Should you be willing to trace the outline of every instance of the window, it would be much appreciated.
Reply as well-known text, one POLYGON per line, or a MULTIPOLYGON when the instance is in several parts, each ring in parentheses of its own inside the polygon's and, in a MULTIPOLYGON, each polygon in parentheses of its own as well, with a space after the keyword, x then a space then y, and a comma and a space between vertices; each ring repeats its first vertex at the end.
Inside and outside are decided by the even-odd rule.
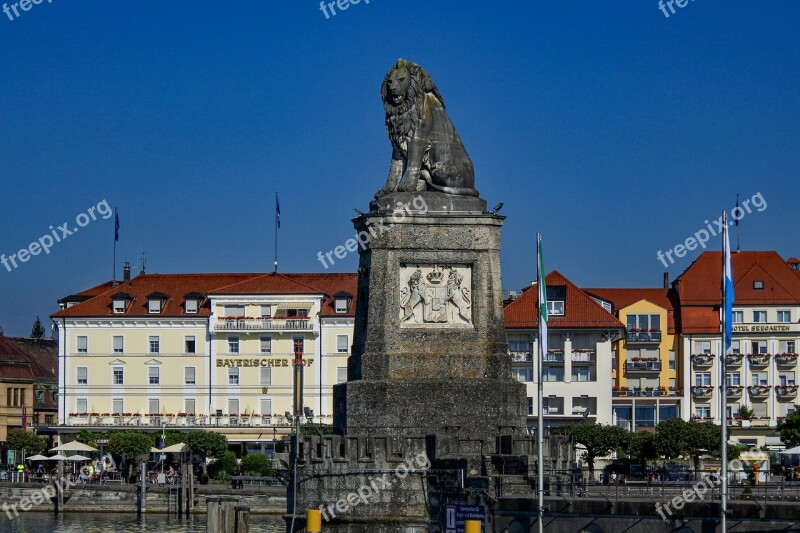
POLYGON ((261 305, 261 317, 264 318, 271 318, 272 314, 272 306, 270 305, 261 305))
POLYGON ((591 415, 596 415, 597 411, 597 398, 593 397, 584 396, 580 397, 576 397, 572 399, 572 411, 574 415, 582 415, 586 414, 591 415))
POLYGON ((525 368, 512 368, 512 376, 516 379, 521 382, 533 382, 533 369, 529 367, 525 368))
POLYGON ((240 340, 238 336, 228 336, 228 353, 235 354, 240 353, 239 347, 240 340))
POLYGON ((753 289, 756 290, 763 290, 764 288, 764 282, 762 281, 754 281, 753 284, 753 289))
POLYGON ((533 398, 531 397, 527 397, 527 413, 528 415, 532 415, 534 414, 533 405, 533 398))
POLYGON ((347 382, 347 369, 346 365, 341 367, 337 367, 337 374, 336 378, 337 380, 337 384, 347 382))
POLYGON ((547 310, 548 316, 564 316, 564 301, 547 301, 547 310))
POLYGON ((781 372, 779 375, 779 386, 793 386, 796 384, 795 379, 795 372, 791 371, 792 372, 781 372))
POLYGON ((695 386, 711 386, 711 372, 699 372, 695 374, 695 386))
POLYGON ((752 402, 751 407, 755 418, 765 418, 768 416, 767 409, 767 402, 752 402))
POLYGON ((336 337, 337 349, 337 353, 348 353, 349 349, 348 342, 348 335, 337 335, 336 337))
POLYGON ((752 381, 751 379, 752 385, 762 386, 766 386, 768 382, 768 376, 767 372, 761 371, 763 372, 753 372, 751 375, 752 381))
POLYGON ((294 309, 287 309, 287 317, 292 318, 304 318, 308 317, 309 310, 306 308, 298 308, 294 309))
POLYGON ((335 298, 335 312, 338 314, 346 313, 348 311, 349 303, 348 298, 340 297, 342 298, 335 298))
POLYGON ((740 345, 740 341, 738 340, 734 340, 731 342, 731 346, 730 350, 731 354, 740 354, 741 352, 740 345))
POLYGON ((734 310, 732 313, 732 323, 736 324, 738 323, 742 323, 744 322, 744 318, 743 311, 739 310, 734 310))
POLYGON ((245 307, 242 305, 236 305, 234 306, 225 306, 224 309, 225 316, 228 318, 243 318, 245 315, 245 307))
POLYGON ((271 367, 261 367, 260 370, 260 382, 259 382, 261 386, 271 386, 271 367))
POLYGON ((239 386, 239 367, 228 367, 228 384, 230 385, 239 386))
POLYGON ((117 314, 121 314, 125 313, 128 304, 128 300, 124 298, 113 298, 112 303, 113 313, 117 314))
POLYGON ((88 340, 87 336, 78 336, 77 339, 77 352, 80 353, 88 353, 88 340))
POLYGON ((228 414, 231 416, 235 416, 239 414, 239 400, 237 399, 229 399, 228 402, 228 414))
POLYGON ((196 353, 196 339, 194 335, 185 336, 185 341, 184 352, 188 354, 192 354, 196 353))
POLYGON ((160 384, 160 368, 157 366, 148 366, 148 374, 149 384, 156 385, 160 384))
POLYGON ((676 368, 676 357, 674 349, 669 351, 668 368, 670 370, 675 370, 676 368))
POLYGON ((191 398, 193 399, 185 399, 184 402, 184 412, 188 415, 195 415, 196 412, 195 399, 191 398))
POLYGON ((114 336, 112 339, 112 348, 114 353, 124 353, 124 336, 114 336))
POLYGON ((185 310, 186 314, 196 314, 198 311, 198 300, 195 298, 188 298, 185 303, 185 310))
POLYGON ((551 415, 560 415, 564 413, 564 398, 560 397, 544 397, 543 400, 543 404, 542 409, 544 414, 551 415))
POLYGON ((80 398, 76 400, 76 412, 80 414, 84 414, 88 413, 88 400, 84 398, 80 398))
POLYGON ((45 424, 50 425, 54 424, 54 415, 45 415, 45 424))
MULTIPOLYGON (((543 382, 556 382, 554 381, 563 382, 564 380, 564 371, 563 367, 545 367, 542 371, 542 376, 543 382)), ((531 374, 531 379, 528 381, 532 381, 532 369, 528 369, 531 374)))
POLYGON ((777 322, 780 323, 790 323, 791 319, 790 318, 791 314, 789 310, 780 310, 778 311, 777 312, 777 322))
POLYGON ((780 341, 780 353, 796 353, 795 350, 796 344, 794 340, 787 340, 783 341, 780 341))
POLYGON ((159 298, 152 298, 148 300, 148 312, 151 314, 157 314, 161 312, 162 306, 162 300, 159 298))
POLYGON ((741 386, 741 376, 739 372, 731 372, 727 374, 727 387, 736 386, 741 386))
POLYGON ((88 385, 88 367, 77 367, 76 372, 77 376, 76 377, 78 385, 88 385))
POLYGON ((660 315, 654 314, 638 314, 636 315, 627 315, 627 326, 628 332, 660 332, 660 315))
POLYGON ((160 415, 160 403, 159 399, 155 398, 149 398, 148 401, 148 414, 156 415, 160 415))
POLYGON ((710 405, 704 404, 695 405, 695 416, 701 418, 710 418, 711 414, 710 405))
POLYGON ((158 336, 149 336, 148 340, 149 344, 149 353, 160 353, 160 340, 158 336))
POLYGON ((184 367, 184 381, 185 385, 196 385, 196 367, 184 367))
POLYGON ((112 383, 115 385, 124 385, 124 372, 123 367, 112 367, 112 383))
POLYGON ((572 381, 585 382, 594 381, 593 377, 591 374, 589 367, 572 367, 572 381))
POLYGON ((695 349, 697 354, 711 354, 711 341, 695 341, 695 349))
POLYGON ((272 406, 271 399, 260 399, 260 405, 261 413, 262 417, 271 417, 272 413, 272 406))
POLYGON ((119 398, 114 398, 116 399, 112 399, 112 414, 119 415, 121 415, 124 411, 124 404, 123 399, 119 398))
POLYGON ((753 322, 756 323, 766 323, 767 319, 767 315, 766 311, 761 310, 763 311, 753 311, 753 322))
POLYGON ((751 341, 751 347, 752 349, 751 354, 767 354, 767 341, 751 341))
POLYGON ((261 337, 260 338, 260 352, 263 353, 271 353, 271 337, 269 336, 263 336, 261 337))
POLYGON ((511 352, 518 352, 531 353, 533 344, 530 337, 525 335, 508 335, 508 350, 511 352))

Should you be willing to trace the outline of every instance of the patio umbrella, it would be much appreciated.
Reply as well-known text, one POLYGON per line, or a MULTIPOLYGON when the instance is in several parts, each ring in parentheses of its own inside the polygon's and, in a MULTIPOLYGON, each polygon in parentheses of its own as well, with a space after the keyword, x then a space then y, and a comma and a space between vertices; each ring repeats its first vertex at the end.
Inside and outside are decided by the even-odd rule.
POLYGON ((77 454, 75 455, 66 457, 66 459, 64 460, 71 461, 76 461, 74 462, 81 461, 90 461, 91 459, 92 458, 81 455, 77 454))
POLYGON ((41 461, 48 460, 49 458, 45 456, 38 454, 37 455, 33 455, 26 458, 26 460, 31 461, 41 461))
POLYGON ((66 452, 70 451, 79 452, 94 452, 98 451, 98 449, 77 441, 73 441, 68 443, 60 445, 50 450, 52 452, 66 452))
POLYGON ((779 452, 780 453, 784 455, 800 455, 800 446, 795 446, 797 447, 792 448, 779 452))
POLYGON ((164 453, 180 453, 184 451, 187 446, 187 444, 183 443, 178 443, 173 445, 166 447, 160 451, 164 453))
POLYGON ((57 454, 48 458, 45 460, 60 461, 68 460, 68 457, 63 455, 64 454, 57 454))

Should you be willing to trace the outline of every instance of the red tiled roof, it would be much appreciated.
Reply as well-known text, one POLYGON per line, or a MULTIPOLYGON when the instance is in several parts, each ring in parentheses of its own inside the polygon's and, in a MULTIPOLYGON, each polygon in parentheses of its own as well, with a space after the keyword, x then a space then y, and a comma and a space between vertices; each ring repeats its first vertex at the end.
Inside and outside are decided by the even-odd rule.
MULTIPOLYGON (((190 293, 211 294, 317 294, 327 296, 325 304, 332 304, 331 296, 339 291, 353 294, 350 310, 343 316, 354 315, 357 278, 357 274, 285 274, 241 273, 217 274, 142 274, 117 285, 108 282, 74 296, 92 296, 87 300, 52 314, 51 318, 117 316, 152 316, 148 309, 148 294, 161 293, 169 297, 165 302, 158 316, 167 317, 206 317, 211 314, 207 300, 202 301, 197 314, 184 314, 184 296, 190 293), (112 314, 112 296, 118 293, 124 293, 133 297, 125 314, 112 314)), ((332 308, 327 312, 328 305, 323 305, 323 316, 335 314, 332 308)))
POLYGON ((57 369, 58 365, 57 344, 55 340, 49 339, 31 339, 0 336, 0 378, 11 378, 46 381, 53 381, 57 379, 57 369))
MULTIPOLYGON (((548 318, 548 329, 612 328, 616 329, 623 328, 623 324, 579 288, 557 271, 553 271, 545 277, 547 287, 556 286, 566 286, 565 316, 553 316, 548 318)), ((506 328, 537 328, 538 291, 535 284, 523 289, 523 294, 506 306, 504 310, 505 319, 504 323, 506 328)))
POLYGON ((583 291, 589 295, 610 302, 613 306, 616 314, 618 317, 618 311, 640 301, 645 300, 667 310, 668 328, 669 333, 675 333, 675 322, 674 317, 675 307, 672 301, 672 296, 673 292, 671 289, 657 288, 587 288, 583 291))
MULTIPOLYGON (((731 254, 732 271, 734 280, 735 305, 772 305, 800 303, 800 278, 775 251, 753 252, 735 252, 731 254), (753 289, 753 281, 761 281, 765 284, 762 290, 753 289)), ((675 280, 674 285, 677 290, 681 306, 698 305, 719 305, 721 300, 721 252, 706 251, 675 280)))
POLYGON ((683 333, 692 334, 721 334, 721 328, 719 309, 712 306, 685 306, 681 309, 680 318, 681 327, 683 333))

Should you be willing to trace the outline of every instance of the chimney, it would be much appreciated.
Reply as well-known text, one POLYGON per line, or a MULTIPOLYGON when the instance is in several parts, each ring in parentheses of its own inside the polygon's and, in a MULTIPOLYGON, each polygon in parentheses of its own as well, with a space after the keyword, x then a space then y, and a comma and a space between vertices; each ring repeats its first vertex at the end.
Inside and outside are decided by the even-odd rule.
POLYGON ((123 281, 125 282, 129 282, 131 278, 131 267, 129 262, 125 262, 123 268, 123 281))
POLYGON ((669 276, 667 272, 665 272, 663 276, 663 288, 665 289, 669 289, 669 276))

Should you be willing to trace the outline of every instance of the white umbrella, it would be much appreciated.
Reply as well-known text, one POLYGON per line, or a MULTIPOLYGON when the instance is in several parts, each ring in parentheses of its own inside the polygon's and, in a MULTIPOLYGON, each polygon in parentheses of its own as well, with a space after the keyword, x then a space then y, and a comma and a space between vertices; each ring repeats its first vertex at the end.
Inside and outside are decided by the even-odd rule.
POLYGON ((26 458, 26 460, 31 461, 41 461, 48 460, 49 458, 45 456, 38 454, 36 455, 30 456, 26 458))
POLYGON ((50 450, 52 452, 63 452, 67 451, 82 452, 94 452, 98 451, 98 449, 77 441, 73 441, 68 443, 60 445, 50 450))
POLYGON ((779 453, 787 455, 800 455, 800 446, 795 446, 797 447, 792 448, 779 452, 779 453))
POLYGON ((63 455, 64 454, 57 454, 48 458, 45 460, 60 461, 68 460, 68 457, 63 455))
POLYGON ((90 461, 91 459, 92 458, 81 455, 77 454, 75 455, 66 457, 66 459, 64 460, 71 461, 90 461))
POLYGON ((184 451, 184 450, 187 446, 187 444, 183 443, 179 443, 166 447, 160 451, 164 453, 180 453, 184 451))

